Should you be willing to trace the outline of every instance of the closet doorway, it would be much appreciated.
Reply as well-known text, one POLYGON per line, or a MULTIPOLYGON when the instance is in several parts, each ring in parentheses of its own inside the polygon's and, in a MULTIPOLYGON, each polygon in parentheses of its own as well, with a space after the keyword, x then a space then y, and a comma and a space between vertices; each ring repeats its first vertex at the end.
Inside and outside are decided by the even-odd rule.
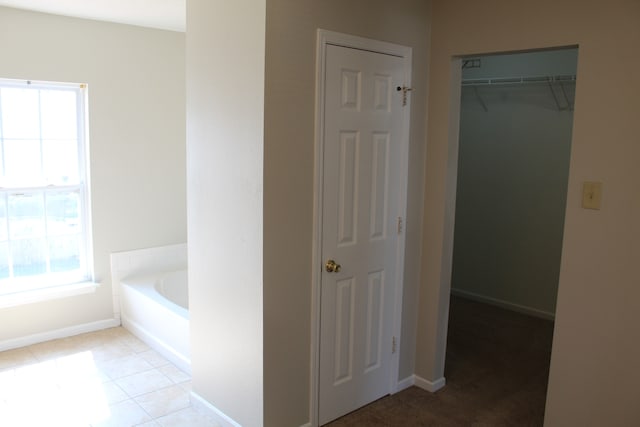
POLYGON ((503 416, 514 420, 519 419, 517 405, 523 403, 522 412, 543 417, 560 267, 571 143, 578 50, 573 48, 510 54, 476 56, 463 59, 454 240, 450 314, 445 373, 448 383, 462 381, 479 392, 478 405, 491 405, 490 399, 502 394, 503 416))

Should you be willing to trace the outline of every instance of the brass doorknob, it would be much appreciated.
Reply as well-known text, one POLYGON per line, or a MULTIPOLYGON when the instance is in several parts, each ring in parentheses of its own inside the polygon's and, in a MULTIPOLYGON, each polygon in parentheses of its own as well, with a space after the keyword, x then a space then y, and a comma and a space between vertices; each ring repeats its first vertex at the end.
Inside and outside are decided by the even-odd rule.
POLYGON ((326 271, 330 273, 333 272, 337 273, 340 271, 341 267, 341 266, 331 259, 329 259, 325 264, 326 271))

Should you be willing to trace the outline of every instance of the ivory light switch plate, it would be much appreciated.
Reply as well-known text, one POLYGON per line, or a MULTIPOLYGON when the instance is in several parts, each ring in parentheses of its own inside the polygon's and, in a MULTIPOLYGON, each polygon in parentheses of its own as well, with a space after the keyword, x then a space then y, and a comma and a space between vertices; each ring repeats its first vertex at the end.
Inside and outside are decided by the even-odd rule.
POLYGON ((601 206, 602 192, 602 182, 584 182, 583 186, 582 207, 586 209, 592 209, 599 210, 601 206))

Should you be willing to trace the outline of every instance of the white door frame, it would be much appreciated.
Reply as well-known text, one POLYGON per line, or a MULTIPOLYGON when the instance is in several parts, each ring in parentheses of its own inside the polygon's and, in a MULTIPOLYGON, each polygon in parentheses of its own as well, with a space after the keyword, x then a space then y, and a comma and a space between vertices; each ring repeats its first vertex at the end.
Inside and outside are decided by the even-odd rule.
MULTIPOLYGON (((312 264, 311 343, 310 408, 310 426, 318 426, 319 392, 320 313, 322 262, 322 211, 323 205, 322 190, 324 166, 323 162, 324 144, 324 103, 326 51, 327 45, 334 45, 396 56, 403 59, 404 65, 405 86, 411 87, 411 75, 412 53, 411 48, 385 42, 319 29, 317 33, 316 64, 316 98, 314 188, 314 204, 312 264)), ((396 351, 392 355, 389 391, 394 394, 398 389, 399 355, 401 331, 405 241, 408 169, 410 107, 409 96, 403 120, 403 134, 401 140, 401 187, 398 210, 401 214, 402 222, 402 231, 398 237, 396 287, 393 318, 393 334, 396 338, 396 351)))

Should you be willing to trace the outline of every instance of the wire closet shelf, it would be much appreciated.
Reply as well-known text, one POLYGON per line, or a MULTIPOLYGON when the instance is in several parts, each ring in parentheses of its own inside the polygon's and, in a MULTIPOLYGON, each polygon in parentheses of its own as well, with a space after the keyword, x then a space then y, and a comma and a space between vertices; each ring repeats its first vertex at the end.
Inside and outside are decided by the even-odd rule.
POLYGON ((576 75, 547 75, 545 76, 530 76, 508 77, 495 78, 467 79, 462 80, 462 87, 469 87, 473 88, 475 97, 485 112, 489 111, 488 107, 478 90, 478 87, 518 85, 531 84, 544 84, 548 86, 558 111, 573 111, 573 104, 568 96, 564 85, 568 83, 576 83, 576 75), (560 87, 561 98, 557 93, 557 89, 553 87, 560 87))
POLYGON ((576 81, 576 75, 548 75, 544 76, 528 76, 506 77, 489 78, 467 79, 462 79, 462 86, 477 86, 500 85, 527 84, 532 84, 575 83, 576 81))

